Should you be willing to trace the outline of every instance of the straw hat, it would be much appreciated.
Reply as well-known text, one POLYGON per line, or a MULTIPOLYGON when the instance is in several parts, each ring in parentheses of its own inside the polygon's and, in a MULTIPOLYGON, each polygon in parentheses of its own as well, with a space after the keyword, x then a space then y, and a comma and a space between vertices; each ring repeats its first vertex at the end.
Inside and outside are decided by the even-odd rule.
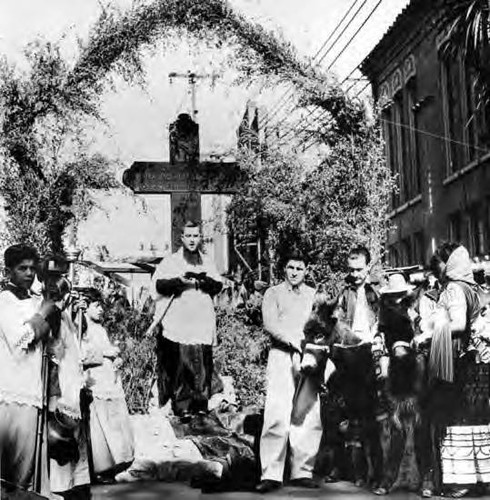
POLYGON ((415 287, 407 283, 403 274, 398 273, 394 273, 389 275, 387 284, 379 290, 379 294, 399 294, 411 292, 415 287))

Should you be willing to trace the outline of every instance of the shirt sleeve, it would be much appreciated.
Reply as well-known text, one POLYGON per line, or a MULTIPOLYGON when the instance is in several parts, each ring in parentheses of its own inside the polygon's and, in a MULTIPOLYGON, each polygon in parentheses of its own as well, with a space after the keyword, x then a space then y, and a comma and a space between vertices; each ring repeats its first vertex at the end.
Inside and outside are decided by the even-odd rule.
POLYGON ((290 341, 290 337, 287 333, 285 326, 280 320, 279 315, 276 291, 272 288, 267 290, 264 296, 262 306, 263 323, 266 331, 275 339, 281 342, 289 345, 290 341))
POLYGON ((27 351, 32 342, 35 340, 35 332, 31 325, 27 322, 30 318, 20 314, 15 302, 7 299, 5 296, 0 299, 0 333, 11 351, 19 351, 17 352, 27 351))
POLYGON ((158 265, 152 278, 151 292, 153 299, 157 299, 163 296, 167 297, 171 295, 175 292, 172 287, 178 282, 177 278, 181 277, 184 274, 177 264, 176 253, 163 258, 165 259, 158 265))

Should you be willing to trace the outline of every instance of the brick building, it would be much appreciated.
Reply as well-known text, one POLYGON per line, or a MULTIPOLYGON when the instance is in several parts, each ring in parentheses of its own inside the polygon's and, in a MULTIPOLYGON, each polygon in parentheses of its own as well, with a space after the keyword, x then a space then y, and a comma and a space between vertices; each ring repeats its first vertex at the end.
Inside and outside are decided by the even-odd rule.
POLYGON ((441 0, 412 0, 377 45, 363 62, 361 68, 372 84, 374 96, 378 106, 386 143, 387 160, 393 173, 398 175, 398 192, 393 195, 390 217, 395 227, 388 236, 389 261, 392 266, 426 262, 437 244, 444 239, 458 240, 467 246, 472 256, 490 253, 490 143, 489 139, 490 113, 478 109, 473 76, 460 57, 447 57, 441 48, 448 31, 448 24, 442 15, 441 0))

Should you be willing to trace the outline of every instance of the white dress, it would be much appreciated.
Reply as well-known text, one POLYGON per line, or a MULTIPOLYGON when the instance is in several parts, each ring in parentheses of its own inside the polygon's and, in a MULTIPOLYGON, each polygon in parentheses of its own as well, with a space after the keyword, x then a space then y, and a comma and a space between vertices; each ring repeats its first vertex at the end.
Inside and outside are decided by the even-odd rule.
POLYGON ((87 370, 87 383, 92 392, 93 401, 90 407, 90 427, 92 451, 95 474, 113 470, 118 472, 134 460, 134 439, 120 374, 113 365, 118 349, 111 344, 106 330, 100 324, 89 322, 83 344, 102 356, 102 365, 87 370))

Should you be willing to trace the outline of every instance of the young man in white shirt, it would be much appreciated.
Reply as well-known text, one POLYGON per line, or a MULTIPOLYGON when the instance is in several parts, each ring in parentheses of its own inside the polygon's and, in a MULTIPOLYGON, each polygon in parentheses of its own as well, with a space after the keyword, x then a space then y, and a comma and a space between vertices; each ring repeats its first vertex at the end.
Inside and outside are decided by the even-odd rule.
POLYGON ((267 370, 267 391, 263 427, 260 444, 260 454, 262 470, 261 482, 257 487, 258 492, 264 493, 278 489, 282 484, 287 456, 289 450, 291 462, 291 485, 314 488, 319 486, 312 478, 314 464, 322 433, 318 394, 305 382, 301 387, 305 393, 300 396, 296 394, 300 370, 302 343, 304 338, 303 329, 312 309, 315 290, 304 283, 306 272, 306 261, 302 255, 293 254, 288 257, 284 270, 285 281, 278 285, 268 289, 264 297, 262 307, 264 328, 272 336, 272 345, 269 354, 267 370))
POLYGON ((6 289, 0 293, 0 452, 1 478, 25 489, 32 489, 35 464, 36 431, 39 411, 42 405, 42 379, 41 375, 42 357, 42 344, 50 332, 49 320, 56 312, 56 306, 52 303, 32 294, 30 290, 36 275, 39 257, 35 249, 26 245, 14 245, 5 250, 4 261, 9 280, 6 289))

